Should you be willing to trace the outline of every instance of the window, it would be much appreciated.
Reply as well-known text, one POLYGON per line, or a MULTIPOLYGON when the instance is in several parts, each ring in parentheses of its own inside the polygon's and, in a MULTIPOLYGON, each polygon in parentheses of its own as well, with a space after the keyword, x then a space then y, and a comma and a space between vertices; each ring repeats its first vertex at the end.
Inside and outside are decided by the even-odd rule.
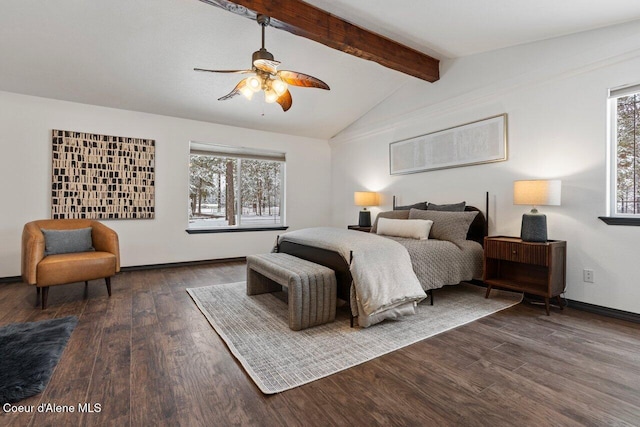
POLYGON ((610 166, 609 216, 640 218, 640 84, 617 89, 610 91, 609 101, 610 121, 610 166))
POLYGON ((189 220, 189 231, 199 232, 230 231, 243 231, 260 229, 279 228, 284 227, 284 180, 285 154, 281 153, 191 142, 190 155, 189 220))

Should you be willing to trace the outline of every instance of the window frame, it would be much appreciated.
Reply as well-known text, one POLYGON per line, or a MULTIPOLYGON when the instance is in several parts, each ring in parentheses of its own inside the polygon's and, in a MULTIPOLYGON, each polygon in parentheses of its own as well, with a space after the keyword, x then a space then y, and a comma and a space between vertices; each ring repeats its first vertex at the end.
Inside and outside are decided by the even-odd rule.
POLYGON ((615 88, 609 90, 607 106, 607 193, 607 217, 598 217, 609 225, 640 225, 640 213, 635 214, 631 213, 617 213, 617 206, 618 174, 618 125, 617 102, 619 98, 635 94, 640 94, 640 84, 627 85, 615 88))
MULTIPOLYGON (((219 233, 235 232, 258 231, 287 230, 286 219, 286 153, 245 147, 238 147, 194 141, 190 141, 188 155, 188 164, 191 164, 191 155, 207 155, 217 157, 232 158, 238 160, 236 164, 236 176, 234 185, 237 196, 235 202, 235 207, 237 219, 237 224, 232 226, 191 227, 189 215, 187 209, 187 227, 186 232, 190 234, 219 233), (242 225, 242 164, 243 160, 257 160, 272 161, 280 163, 279 183, 280 187, 280 201, 279 214, 280 220, 278 224, 266 225, 242 225)), ((191 175, 191 167, 189 167, 187 186, 187 199, 191 202, 189 198, 191 175)))

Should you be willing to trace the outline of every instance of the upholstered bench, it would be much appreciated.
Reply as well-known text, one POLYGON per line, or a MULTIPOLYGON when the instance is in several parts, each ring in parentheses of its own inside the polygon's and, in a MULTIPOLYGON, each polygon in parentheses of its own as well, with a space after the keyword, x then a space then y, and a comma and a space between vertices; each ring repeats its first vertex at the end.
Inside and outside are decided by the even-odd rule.
POLYGON ((283 253, 270 253, 264 254, 247 256, 247 295, 254 295, 283 290, 281 286, 288 287, 288 297, 289 327, 293 330, 299 330, 335 321, 336 311, 336 299, 337 285, 334 271, 324 266, 283 253))

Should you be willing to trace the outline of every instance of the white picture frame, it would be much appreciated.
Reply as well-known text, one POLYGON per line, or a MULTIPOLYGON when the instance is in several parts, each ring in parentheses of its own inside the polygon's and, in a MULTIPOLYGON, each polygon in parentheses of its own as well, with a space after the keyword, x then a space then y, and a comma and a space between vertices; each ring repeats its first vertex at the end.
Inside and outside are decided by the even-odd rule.
POLYGON ((507 114, 505 113, 415 137, 390 143, 389 148, 389 163, 391 176, 482 164, 503 161, 507 161, 507 114))

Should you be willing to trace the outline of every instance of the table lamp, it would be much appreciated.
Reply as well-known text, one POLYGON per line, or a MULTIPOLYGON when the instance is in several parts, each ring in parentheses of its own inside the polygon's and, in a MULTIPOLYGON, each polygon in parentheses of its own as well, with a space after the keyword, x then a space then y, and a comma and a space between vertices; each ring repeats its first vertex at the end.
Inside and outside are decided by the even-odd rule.
POLYGON ((514 182, 514 205, 532 205, 532 210, 528 213, 523 214, 521 228, 521 240, 528 242, 547 242, 547 229, 546 216, 538 212, 536 206, 550 205, 559 206, 561 199, 561 180, 522 180, 514 182))
POLYGON ((371 227, 371 218, 370 211, 366 210, 368 206, 377 206, 379 202, 378 201, 378 194, 375 192, 354 192, 354 205, 363 207, 363 210, 359 212, 359 219, 358 226, 363 227, 371 227))

